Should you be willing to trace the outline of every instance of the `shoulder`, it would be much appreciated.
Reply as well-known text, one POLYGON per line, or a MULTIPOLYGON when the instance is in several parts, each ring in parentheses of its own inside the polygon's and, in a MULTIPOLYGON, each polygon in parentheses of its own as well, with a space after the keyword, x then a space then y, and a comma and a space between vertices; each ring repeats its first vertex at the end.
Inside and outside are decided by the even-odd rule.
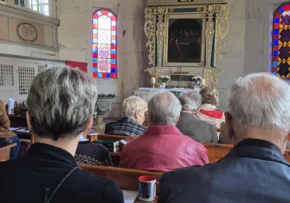
POLYGON ((78 183, 78 184, 84 186, 87 190, 96 191, 94 190, 103 191, 104 199, 108 199, 108 196, 111 196, 117 199, 122 199, 123 195, 122 192, 114 181, 99 177, 93 175, 81 169, 76 173, 75 178, 78 183))
POLYGON ((192 185, 199 182, 200 182, 203 178, 204 180, 207 173, 205 171, 205 166, 189 166, 191 167, 187 167, 174 170, 170 172, 167 172, 163 174, 160 180, 161 188, 162 186, 177 187, 175 186, 181 184, 186 185, 192 185))
POLYGON ((113 126, 117 124, 117 122, 109 122, 111 123, 107 123, 105 126, 106 128, 109 127, 113 126))
POLYGON ((101 186, 106 187, 107 184, 111 184, 115 182, 112 181, 101 177, 98 177, 89 173, 85 171, 80 168, 81 169, 77 170, 74 177, 80 181, 81 182, 85 183, 88 186, 86 187, 101 186))

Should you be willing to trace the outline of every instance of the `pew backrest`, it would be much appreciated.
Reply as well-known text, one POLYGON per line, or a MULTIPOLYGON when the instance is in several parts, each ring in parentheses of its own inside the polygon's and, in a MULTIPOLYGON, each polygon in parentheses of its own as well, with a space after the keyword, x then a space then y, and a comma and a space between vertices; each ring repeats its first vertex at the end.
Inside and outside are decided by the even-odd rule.
POLYGON ((125 190, 139 191, 138 190, 138 177, 145 175, 155 176, 159 182, 159 180, 162 174, 161 172, 153 172, 141 170, 130 169, 111 167, 100 166, 84 165, 79 165, 79 167, 88 172, 99 177, 101 177, 115 181, 118 185, 120 189, 125 190))

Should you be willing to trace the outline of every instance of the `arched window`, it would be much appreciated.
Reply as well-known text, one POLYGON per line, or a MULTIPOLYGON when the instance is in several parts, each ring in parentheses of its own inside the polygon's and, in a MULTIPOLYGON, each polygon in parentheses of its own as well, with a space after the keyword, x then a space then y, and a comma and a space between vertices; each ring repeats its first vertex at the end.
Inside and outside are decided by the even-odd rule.
POLYGON ((282 5, 276 10, 274 14, 273 25, 273 30, 272 51, 272 73, 276 75, 281 78, 288 80, 290 79, 290 4, 285 4, 283 5, 282 5))
POLYGON ((92 33, 92 72, 93 72, 92 76, 95 78, 117 78, 117 17, 111 10, 101 9, 94 12, 93 16, 92 33))

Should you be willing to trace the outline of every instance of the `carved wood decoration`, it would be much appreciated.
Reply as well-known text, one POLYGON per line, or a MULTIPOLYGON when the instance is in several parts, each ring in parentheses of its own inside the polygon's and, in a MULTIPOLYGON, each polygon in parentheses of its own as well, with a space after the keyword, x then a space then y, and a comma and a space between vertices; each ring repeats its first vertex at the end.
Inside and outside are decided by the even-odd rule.
POLYGON ((200 1, 202 0, 159 0, 157 1, 150 1, 148 6, 145 10, 145 23, 144 28, 147 39, 146 46, 148 49, 148 62, 150 66, 147 70, 153 69, 152 71, 157 68, 162 70, 162 74, 166 75, 166 74, 170 75, 176 72, 181 65, 184 71, 187 75, 201 75, 206 81, 206 86, 217 86, 217 78, 220 73, 223 72, 222 68, 217 67, 222 56, 222 49, 225 44, 224 40, 229 28, 228 16, 229 12, 228 4, 222 0, 200 1), (172 18, 179 15, 186 19, 196 16, 201 19, 203 18, 199 16, 204 16, 203 20, 202 29, 201 62, 197 63, 181 62, 168 63, 167 56, 168 36, 169 24, 168 19, 172 18))

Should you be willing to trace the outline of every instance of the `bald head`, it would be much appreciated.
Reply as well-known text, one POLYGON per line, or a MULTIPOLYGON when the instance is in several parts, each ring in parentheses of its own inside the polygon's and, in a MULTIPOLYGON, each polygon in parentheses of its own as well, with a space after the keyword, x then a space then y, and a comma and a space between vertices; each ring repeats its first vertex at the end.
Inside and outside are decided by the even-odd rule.
POLYGON ((181 105, 180 102, 175 95, 167 91, 162 91, 157 93, 150 99, 150 100, 148 104, 149 117, 151 125, 176 125, 180 116, 181 109, 181 105))
POLYGON ((290 87, 287 83, 276 77, 268 73, 254 73, 242 78, 240 78, 232 85, 228 102, 228 111, 231 116, 231 120, 243 128, 247 129, 252 128, 259 129, 272 132, 276 131, 283 132, 286 138, 290 131, 290 87))

